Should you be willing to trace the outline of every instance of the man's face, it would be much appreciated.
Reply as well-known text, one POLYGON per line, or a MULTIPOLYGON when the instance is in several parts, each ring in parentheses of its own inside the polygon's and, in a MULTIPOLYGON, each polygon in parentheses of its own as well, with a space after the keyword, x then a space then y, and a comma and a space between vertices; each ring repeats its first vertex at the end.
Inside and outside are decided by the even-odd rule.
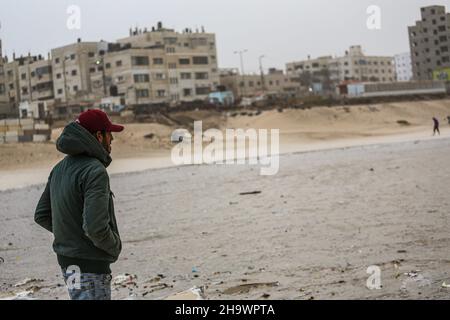
POLYGON ((114 139, 111 133, 109 132, 105 132, 107 133, 103 134, 100 132, 97 133, 97 138, 104 148, 108 153, 109 154, 111 154, 112 149, 111 144, 114 139))

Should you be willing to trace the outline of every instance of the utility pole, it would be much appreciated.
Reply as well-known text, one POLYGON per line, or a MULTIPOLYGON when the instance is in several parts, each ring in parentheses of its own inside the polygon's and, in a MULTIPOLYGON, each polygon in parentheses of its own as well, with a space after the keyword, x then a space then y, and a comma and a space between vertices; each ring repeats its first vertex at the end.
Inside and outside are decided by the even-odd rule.
POLYGON ((259 63, 261 75, 261 85, 263 93, 265 93, 266 88, 265 85, 264 71, 262 63, 262 59, 265 58, 265 55, 261 55, 259 58, 259 63))
POLYGON ((96 65, 98 65, 102 64, 102 78, 104 93, 104 97, 108 96, 107 95, 106 82, 105 65, 105 62, 103 57, 96 61, 96 65))
POLYGON ((68 59, 68 57, 66 55, 63 59, 63 71, 64 89, 65 99, 66 107, 68 107, 68 102, 67 85, 66 68, 66 62, 68 59))
POLYGON ((243 95, 245 98, 246 92, 245 76, 244 63, 243 54, 249 51, 246 48, 245 50, 235 51, 234 54, 239 54, 240 58, 241 68, 241 72, 244 84, 243 89, 243 95))

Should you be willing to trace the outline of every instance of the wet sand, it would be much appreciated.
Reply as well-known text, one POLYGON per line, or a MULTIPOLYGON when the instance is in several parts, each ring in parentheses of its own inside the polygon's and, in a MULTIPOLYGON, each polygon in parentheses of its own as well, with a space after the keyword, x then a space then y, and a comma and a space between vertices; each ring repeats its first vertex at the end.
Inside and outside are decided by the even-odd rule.
MULTIPOLYGON (((111 179, 112 189, 116 195, 116 211, 124 246, 120 260, 112 267, 114 274, 129 273, 138 275, 138 287, 133 292, 141 299, 156 299, 197 286, 205 288, 205 299, 264 299, 263 295, 269 299, 448 299, 450 289, 440 287, 444 281, 450 283, 449 228, 448 217, 450 206, 448 181, 450 177, 450 139, 445 137, 430 139, 429 134, 427 139, 285 154, 281 156, 279 173, 274 176, 260 176, 258 166, 232 166, 208 165, 163 168, 134 173, 114 174, 111 179), (367 266, 376 265, 381 268, 382 290, 366 289, 367 266), (241 192, 261 191, 254 195, 240 195, 241 192)), ((52 236, 33 222, 34 209, 44 185, 0 192, 0 257, 0 298, 27 288, 12 286, 25 278, 43 279, 37 285, 39 290, 32 296, 39 299, 68 299, 51 246, 52 236)), ((124 299, 132 292, 125 287, 113 291, 113 299, 124 299)))

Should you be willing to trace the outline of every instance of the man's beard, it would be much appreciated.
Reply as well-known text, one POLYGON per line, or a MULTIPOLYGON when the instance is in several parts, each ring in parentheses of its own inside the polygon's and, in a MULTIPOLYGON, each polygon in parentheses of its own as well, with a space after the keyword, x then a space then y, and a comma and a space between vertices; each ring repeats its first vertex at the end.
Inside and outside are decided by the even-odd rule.
POLYGON ((111 146, 107 144, 105 140, 103 140, 102 145, 105 150, 108 154, 111 154, 111 146))

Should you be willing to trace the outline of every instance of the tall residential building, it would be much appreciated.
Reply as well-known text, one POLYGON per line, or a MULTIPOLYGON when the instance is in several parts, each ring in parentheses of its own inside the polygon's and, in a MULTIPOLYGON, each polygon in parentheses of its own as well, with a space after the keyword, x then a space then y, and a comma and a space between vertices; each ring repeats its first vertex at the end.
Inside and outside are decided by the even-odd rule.
POLYGON ((235 97, 250 97, 259 95, 264 93, 288 97, 294 97, 298 95, 302 92, 302 88, 299 82, 295 78, 294 76, 285 74, 282 70, 278 70, 274 68, 270 68, 268 73, 263 75, 257 74, 250 75, 252 74, 241 75, 237 69, 222 69, 221 72, 220 79, 221 85, 226 87, 228 90, 232 91, 235 97))
MULTIPOLYGON (((16 59, 14 54, 11 62, 7 58, 4 65, 5 79, 5 85, 7 94, 11 103, 18 104, 25 99, 22 95, 22 87, 20 81, 19 66, 27 65, 32 61, 38 58, 34 56, 21 57, 16 59)), ((26 88, 26 92, 28 95, 29 89, 28 82, 26 88)), ((27 76, 29 73, 27 69, 27 76)), ((28 76, 27 79, 31 79, 28 76)))
POLYGON ((450 67, 450 13, 446 13, 446 6, 429 6, 421 8, 421 20, 416 22, 415 26, 408 27, 411 55, 412 61, 413 75, 416 80, 432 80, 433 76, 433 72, 439 69, 450 67))
POLYGON ((361 46, 351 46, 344 56, 336 57, 327 56, 315 59, 310 59, 303 61, 294 62, 286 64, 288 74, 296 74, 304 81, 308 81, 312 83, 317 82, 330 81, 336 84, 340 82, 347 81, 376 82, 392 82, 396 81, 393 57, 389 56, 369 56, 364 54, 361 46))
POLYGON ((408 53, 399 54, 394 56, 396 75, 397 81, 401 82, 410 81, 413 79, 413 74, 411 56, 411 52, 406 52, 408 53))
POLYGON ((78 42, 73 44, 51 50, 52 62, 52 74, 54 90, 54 95, 56 104, 62 104, 79 103, 85 101, 90 101, 101 97, 96 97, 92 94, 93 90, 91 79, 91 72, 93 68, 97 71, 102 71, 103 66, 98 64, 98 61, 106 54, 108 43, 104 42, 83 42, 78 38, 78 42))
POLYGON ((0 104, 6 104, 8 101, 8 99, 6 91, 6 86, 5 82, 6 82, 5 76, 4 65, 4 60, 2 50, 2 41, 0 38, 0 104))
POLYGON ((113 62, 110 69, 119 69, 107 71, 108 74, 116 74, 122 72, 125 65, 129 65, 128 74, 123 75, 124 81, 118 89, 120 93, 128 97, 132 104, 140 104, 164 102, 176 103, 206 99, 211 91, 215 91, 220 83, 218 65, 215 34, 211 33, 206 33, 204 29, 194 31, 187 29, 180 33, 163 27, 159 22, 157 28, 153 27, 150 31, 146 29, 142 30, 138 29, 130 30, 129 37, 116 41, 120 47, 118 52, 111 50, 105 60, 106 62, 112 56, 113 61, 119 55, 128 55, 122 66, 117 67, 113 62), (123 92, 130 89, 135 92, 123 92))

